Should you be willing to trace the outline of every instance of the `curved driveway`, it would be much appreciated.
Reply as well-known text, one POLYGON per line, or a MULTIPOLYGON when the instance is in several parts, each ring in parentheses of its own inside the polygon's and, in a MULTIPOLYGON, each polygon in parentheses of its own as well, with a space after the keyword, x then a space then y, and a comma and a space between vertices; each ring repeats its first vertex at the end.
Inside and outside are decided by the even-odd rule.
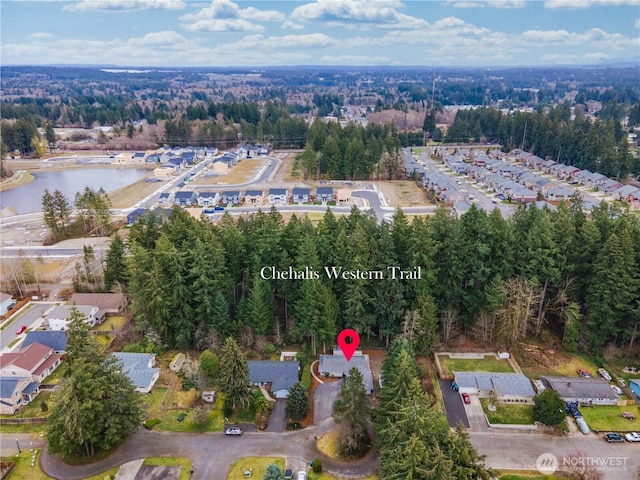
POLYGON ((191 460, 194 472, 192 479, 213 480, 225 480, 232 464, 240 458, 255 456, 277 456, 285 457, 287 461, 308 462, 317 457, 321 458, 325 471, 349 478, 362 478, 374 474, 378 468, 378 458, 375 451, 370 452, 363 460, 352 462, 340 462, 326 457, 318 451, 315 445, 315 438, 332 429, 335 425, 331 418, 320 425, 293 432, 281 433, 246 433, 240 437, 227 437, 220 433, 206 433, 202 434, 146 431, 143 427, 136 432, 108 458, 89 465, 79 466, 66 465, 58 456, 47 454, 44 448, 41 457, 41 466, 43 471, 51 477, 62 480, 79 480, 133 460, 154 456, 175 456, 186 457, 191 460))

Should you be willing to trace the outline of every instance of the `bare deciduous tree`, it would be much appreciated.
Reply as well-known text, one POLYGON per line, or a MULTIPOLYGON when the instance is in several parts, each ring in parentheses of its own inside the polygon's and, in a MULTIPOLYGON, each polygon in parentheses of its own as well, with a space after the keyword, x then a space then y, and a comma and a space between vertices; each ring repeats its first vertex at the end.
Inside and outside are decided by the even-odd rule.
POLYGON ((536 306, 539 299, 539 291, 528 280, 519 278, 512 278, 504 281, 501 289, 507 300, 496 312, 497 334, 499 341, 510 347, 514 347, 516 343, 526 335, 528 331, 532 328, 536 318, 536 306))
POLYGON ((443 340, 446 343, 450 341, 452 337, 457 331, 458 327, 457 323, 458 319, 458 312, 455 308, 451 307, 447 307, 442 311, 441 320, 443 340))

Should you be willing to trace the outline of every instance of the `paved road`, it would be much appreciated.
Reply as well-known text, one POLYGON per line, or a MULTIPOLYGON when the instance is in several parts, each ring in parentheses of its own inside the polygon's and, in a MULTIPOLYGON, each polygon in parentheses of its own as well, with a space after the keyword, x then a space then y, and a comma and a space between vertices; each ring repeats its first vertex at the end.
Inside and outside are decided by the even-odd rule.
POLYGON ((440 380, 440 388, 443 396, 445 412, 450 426, 455 427, 461 421, 465 427, 469 428, 470 425, 467 416, 463 402, 459 393, 451 389, 451 381, 447 380, 440 380))
MULTIPOLYGON (((27 309, 14 320, 12 324, 8 324, 0 333, 0 350, 4 349, 13 341, 17 338, 16 331, 22 327, 33 328, 40 324, 40 320, 42 315, 54 305, 50 302, 31 302, 27 309)), ((24 337, 27 333, 23 333, 20 337, 24 337)))
POLYGON ((359 462, 340 462, 324 457, 315 447, 315 437, 323 434, 336 426, 331 419, 321 425, 298 431, 283 433, 246 433, 241 437, 226 437, 220 433, 209 433, 201 434, 166 432, 152 432, 141 428, 109 458, 86 466, 71 466, 64 463, 56 456, 52 456, 43 451, 41 458, 41 466, 44 472, 51 477, 63 480, 79 480, 99 473, 114 466, 144 457, 170 455, 190 458, 194 468, 193 480, 224 480, 231 465, 239 458, 254 456, 273 456, 286 457, 288 464, 302 465, 318 456, 322 459, 324 470, 335 473, 347 478, 363 478, 374 473, 379 466, 375 450, 359 462))

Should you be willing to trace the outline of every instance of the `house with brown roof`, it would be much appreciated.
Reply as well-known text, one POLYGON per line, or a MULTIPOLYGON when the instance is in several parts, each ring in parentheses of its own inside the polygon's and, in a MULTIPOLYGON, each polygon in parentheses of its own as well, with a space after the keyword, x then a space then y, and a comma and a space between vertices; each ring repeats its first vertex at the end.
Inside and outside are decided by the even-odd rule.
POLYGON ((61 364, 61 356, 54 353, 52 348, 38 343, 34 343, 15 353, 7 353, 0 355, 0 377, 20 378, 25 377, 30 378, 30 381, 40 383, 54 371, 61 364))
POLYGON ((127 297, 121 293, 74 293, 69 300, 69 304, 84 305, 94 305, 107 314, 114 315, 121 313, 125 310, 127 303, 127 297))

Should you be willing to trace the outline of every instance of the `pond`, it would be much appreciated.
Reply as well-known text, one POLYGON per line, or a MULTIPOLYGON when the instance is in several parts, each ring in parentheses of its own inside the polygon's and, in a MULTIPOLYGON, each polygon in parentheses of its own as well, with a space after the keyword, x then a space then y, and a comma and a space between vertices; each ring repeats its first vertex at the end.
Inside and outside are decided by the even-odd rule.
POLYGON ((146 175, 150 171, 141 169, 115 168, 92 168, 88 169, 79 169, 42 172, 34 172, 35 180, 28 184, 5 191, 0 194, 1 208, 13 207, 18 214, 38 212, 42 210, 42 197, 46 188, 51 194, 56 189, 60 190, 68 199, 70 204, 74 203, 76 192, 81 191, 87 186, 96 190, 103 188, 107 193, 136 182, 146 175))

